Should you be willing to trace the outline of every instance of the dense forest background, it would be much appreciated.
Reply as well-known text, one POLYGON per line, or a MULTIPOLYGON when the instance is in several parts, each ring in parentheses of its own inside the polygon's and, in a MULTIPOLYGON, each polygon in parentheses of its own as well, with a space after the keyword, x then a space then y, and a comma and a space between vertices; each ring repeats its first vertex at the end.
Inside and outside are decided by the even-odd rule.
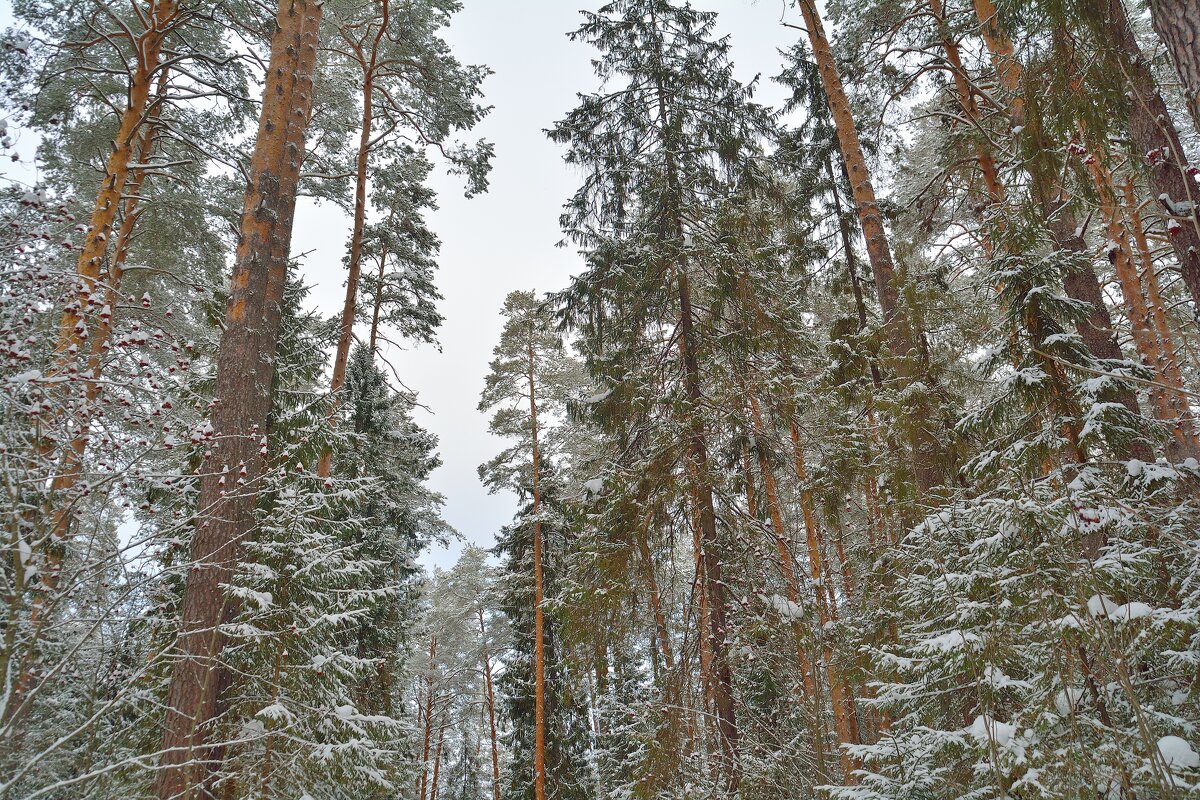
POLYGON ((441 459, 389 348, 435 344, 442 320, 434 174, 449 172, 467 197, 486 193, 497 150, 475 131, 491 110, 483 91, 488 71, 447 44, 458 0, 16 0, 0 49, 0 146, 9 162, 0 196, 0 798, 694 799, 1179 798, 1200 796, 1200 167, 1200 6, 1193 0, 796 0, 782 8, 795 45, 777 54, 777 74, 739 81, 717 15, 682 0, 617 0, 582 11, 569 37, 592 53, 595 78, 547 131, 579 186, 561 208, 562 245, 580 257, 578 273, 494 300, 504 322, 477 404, 502 447, 478 469, 484 487, 516 502, 491 551, 468 546, 452 569, 423 569, 422 554, 457 537, 429 480, 441 459), (298 198, 315 198, 345 214, 344 306, 330 318, 314 312, 294 243, 298 198), (760 104, 764 82, 785 88, 785 104, 760 104))

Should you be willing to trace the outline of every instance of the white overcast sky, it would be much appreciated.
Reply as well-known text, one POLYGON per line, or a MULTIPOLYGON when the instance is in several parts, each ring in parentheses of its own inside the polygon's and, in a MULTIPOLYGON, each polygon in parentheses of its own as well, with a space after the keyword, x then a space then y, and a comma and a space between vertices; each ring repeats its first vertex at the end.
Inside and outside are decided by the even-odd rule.
MULTIPOLYGON (((592 48, 566 37, 580 22, 579 8, 597 9, 603 3, 580 0, 463 0, 464 10, 456 16, 447 37, 461 61, 488 65, 495 73, 484 82, 485 102, 495 108, 475 132, 496 144, 496 156, 488 194, 464 200, 459 180, 439 174, 440 208, 429 220, 443 242, 438 283, 445 298, 440 307, 446 320, 440 332, 441 352, 428 347, 388 355, 404 381, 430 410, 419 417, 420 423, 439 437, 443 466, 432 475, 432 486, 446 496, 445 518, 470 542, 490 547, 499 528, 509 521, 516 507, 511 496, 489 496, 478 480, 476 469, 502 446, 487 433, 487 418, 475 408, 500 327, 499 309, 507 292, 520 289, 542 292, 562 287, 580 263, 573 250, 559 248, 558 212, 580 180, 562 161, 562 150, 542 133, 574 106, 577 93, 594 91, 600 86, 591 68, 592 48)), ((731 34, 736 73, 744 82, 761 73, 760 102, 779 102, 784 92, 768 80, 781 69, 777 49, 789 46, 800 32, 781 26, 784 0, 694 0, 694 6, 719 12, 718 32, 731 34)), ((312 251, 303 266, 316 305, 327 315, 340 311, 344 291, 342 262, 349 221, 336 208, 307 206, 300 210, 292 252, 312 251)), ((425 564, 449 567, 460 547, 428 553, 425 564)))

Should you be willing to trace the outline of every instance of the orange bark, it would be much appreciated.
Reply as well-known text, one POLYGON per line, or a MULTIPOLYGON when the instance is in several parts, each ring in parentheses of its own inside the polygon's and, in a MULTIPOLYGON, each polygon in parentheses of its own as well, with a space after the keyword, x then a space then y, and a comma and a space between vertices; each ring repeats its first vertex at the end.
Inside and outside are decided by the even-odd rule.
POLYGON ((1150 247, 1147 240, 1132 181, 1128 180, 1122 188, 1125 207, 1141 267, 1140 282, 1146 293, 1153 328, 1158 340, 1161 371, 1169 388, 1167 396, 1176 414, 1176 422, 1171 433, 1181 449, 1177 455, 1196 457, 1200 452, 1200 444, 1190 401, 1184 390, 1186 386, 1180 367, 1179 358, 1167 315, 1167 306, 1162 294, 1150 247))
POLYGON ((212 423, 218 434, 212 445, 213 456, 201 466, 197 528, 193 537, 174 666, 169 687, 160 768, 156 778, 156 796, 162 800, 191 800, 202 797, 224 757, 224 747, 213 739, 213 725, 233 676, 221 661, 224 644, 222 629, 237 613, 237 603, 223 591, 241 563, 244 539, 254 526, 258 482, 266 463, 258 453, 268 422, 290 242, 298 186, 312 104, 312 85, 323 5, 315 0, 281 0, 276 19, 255 148, 252 156, 221 345, 217 360, 212 423))
MULTIPOLYGON (((1121 290, 1135 346, 1144 363, 1157 373, 1160 381, 1168 381, 1164 366, 1165 360, 1160 350, 1157 336, 1152 326, 1151 315, 1143 293, 1128 234, 1121 213, 1109 170, 1101 163, 1098 154, 1089 153, 1084 160, 1100 199, 1099 208, 1111 250, 1110 255, 1121 290)), ((1163 387, 1157 386, 1150 390, 1151 402, 1156 418, 1174 424, 1176 415, 1163 387)))
MULTIPOLYGON (((1091 308, 1088 318, 1075 324, 1077 331, 1090 352, 1098 359, 1118 360, 1123 357, 1099 283, 1091 267, 1083 265, 1066 270, 1062 279, 1065 293, 1074 300, 1087 304, 1091 308)), ((1013 44, 1000 27, 997 9, 991 0, 974 0, 974 6, 982 37, 1002 87, 1009 96, 1008 114, 1014 128, 1025 127, 1027 120, 1025 99, 1021 93, 1022 67, 1016 58, 1013 44)), ((1038 163, 1026 164, 1030 176, 1032 193, 1048 222, 1048 228, 1057 245, 1065 251, 1082 254, 1087 250, 1071 210, 1063 204, 1064 191, 1057 174, 1052 174, 1038 163)), ((1055 410, 1064 418, 1063 431, 1070 462, 1079 463, 1085 458, 1080 442, 1079 408, 1068 396, 1066 375, 1061 364, 1041 353, 1034 353, 1038 362, 1052 378, 1055 410)), ((1049 327, 1036 308, 1028 307, 1022 322, 1035 347, 1048 335, 1049 327)), ((1037 149, 1045 153, 1053 151, 1036 114, 1024 135, 1030 136, 1037 149)), ((1137 399, 1133 392, 1127 390, 1119 393, 1117 399, 1133 414, 1140 414, 1137 399)), ((1135 441, 1128 447, 1129 454, 1145 460, 1153 457, 1149 448, 1143 441, 1135 441)))
MULTIPOLYGON (((749 396, 760 471, 765 485, 769 512, 776 550, 778 568, 786 583, 788 599, 797 606, 803 605, 800 581, 782 513, 775 476, 765 452, 764 423, 760 403, 752 392, 749 396)), ((792 620, 792 626, 795 640, 798 664, 802 672, 805 691, 811 698, 815 691, 813 671, 804 646, 803 628, 798 620, 792 620)))
POLYGON ((441 765, 445 734, 445 725, 439 725, 437 745, 435 751, 431 790, 429 800, 437 800, 440 782, 440 769, 441 765))
POLYGON ((97 284, 126 185, 139 133, 145 123, 153 85, 158 71, 164 42, 180 15, 179 0, 147 0, 146 27, 131 43, 136 54, 128 89, 128 103, 121 113, 119 125, 108 160, 76 267, 80 278, 75 305, 64 310, 55 347, 57 371, 65 371, 75 355, 82 347, 86 337, 85 316, 97 284))
MULTIPOLYGON (((958 45, 949 35, 942 0, 929 0, 929 8, 939 28, 941 39, 941 44, 951 71, 959 103, 968 121, 975 125, 981 124, 982 116, 974 92, 969 83, 958 45)), ((977 140, 975 146, 977 163, 983 176, 986 190, 991 204, 998 204, 1004 201, 1005 191, 999 177, 999 171, 991 152, 982 141, 977 140)))
MULTIPOLYGON (((120 298, 119 290, 136 220, 140 191, 148 172, 142 168, 133 171, 129 176, 121 222, 115 241, 113 262, 106 282, 102 309, 107 308, 110 313, 100 315, 95 330, 89 338, 86 374, 85 406, 76 421, 76 432, 69 444, 59 456, 51 486, 51 497, 56 498, 77 486, 82 474, 83 458, 90 435, 94 403, 99 395, 103 356, 107 350, 113 323, 112 318, 120 298)), ((51 533, 44 566, 39 577, 41 588, 31 603, 29 624, 33 632, 32 641, 36 644, 49 620, 49 610, 57 590, 74 510, 73 505, 57 502, 51 510, 51 533)), ((5 721, 10 723, 28 711, 26 700, 36 684, 35 653, 31 646, 22 661, 20 676, 5 710, 5 721)), ((151 110, 148 123, 141 135, 137 158, 139 164, 147 163, 153 151, 159 128, 157 117, 161 106, 156 103, 151 110)), ((164 98, 169 71, 165 69, 159 72, 156 95, 164 98)))
POLYGON ((651 612, 654 618, 661 651, 664 659, 665 670, 669 673, 674 670, 674 658, 668 630, 664 613, 662 609, 661 596, 653 561, 646 538, 644 529, 637 537, 637 544, 641 561, 645 570, 651 612))
MULTIPOLYGON (((896 360, 897 375, 906 382, 917 381, 924 370, 923 357, 917 347, 919 335, 903 306, 889 242, 870 174, 855 125, 848 98, 829 42, 814 0, 799 0, 806 30, 834 124, 840 150, 851 186, 884 320, 884 331, 890 352, 896 360)), ((928 420, 915 420, 909 433, 913 450, 914 470, 919 490, 927 493, 943 482, 944 450, 940 442, 925 426, 928 420)))
MULTIPOLYGON (((390 17, 389 0, 381 0, 381 16, 369 51, 364 51, 360 43, 350 42, 362 72, 362 113, 356 163, 355 201, 347 275, 346 293, 342 313, 339 338, 334 360, 330 389, 335 398, 344 385, 349 354, 353 340, 353 330, 357 312, 358 289, 360 280, 366 211, 368 171, 372 141, 374 82, 379 46, 388 28, 390 17)), ((318 464, 317 477, 327 478, 332 470, 332 451, 327 449, 323 452, 318 464)), ((372 352, 376 334, 379 308, 378 297, 372 329, 372 352)), ((386 260, 382 258, 380 264, 381 274, 386 260)))

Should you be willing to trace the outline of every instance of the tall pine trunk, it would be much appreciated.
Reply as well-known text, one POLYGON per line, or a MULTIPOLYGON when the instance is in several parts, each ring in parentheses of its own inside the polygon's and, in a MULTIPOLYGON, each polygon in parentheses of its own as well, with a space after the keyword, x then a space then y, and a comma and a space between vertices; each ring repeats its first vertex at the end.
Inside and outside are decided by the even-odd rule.
MULTIPOLYGON (((36 649, 46 625, 52 620, 51 610, 59 584, 66 545, 75 516, 75 504, 57 499, 77 486, 82 475, 84 456, 91 432, 95 403, 100 393, 100 376, 120 295, 119 290, 137 218, 140 191, 149 171, 143 167, 128 173, 121 219, 114 243, 112 262, 105 280, 104 297, 95 327, 88 339, 87 348, 85 406, 77 420, 76 432, 66 447, 58 454, 51 486, 51 533, 44 566, 39 577, 41 585, 30 606, 29 626, 32 631, 31 643, 21 663, 17 685, 4 708, 3 721, 8 727, 17 724, 30 709, 30 695, 38 681, 36 649)), ((160 127, 158 116, 167 86, 169 69, 161 69, 158 74, 155 96, 148 110, 148 120, 140 136, 136 159, 138 164, 147 164, 153 152, 160 127)), ((0 747, 0 753, 11 750, 18 733, 11 730, 8 743, 0 747)))
MULTIPOLYGON (((389 3, 384 0, 381 20, 369 59, 361 50, 357 53, 363 73, 362 92, 362 113, 359 142, 356 157, 355 184, 355 200, 345 296, 340 323, 340 332, 334 359, 330 390, 337 404, 337 395, 344 385, 357 310, 358 289, 360 280, 363 248, 363 236, 366 219, 367 185, 372 136, 375 53, 389 21, 389 3)), ((317 472, 319 478, 327 478, 332 472, 332 450, 326 449, 319 460, 317 472)), ((376 335, 378 301, 372 328, 372 342, 376 335)))
POLYGON ((1200 452, 1200 439, 1198 435, 1195 416, 1191 408, 1191 402, 1185 391, 1186 385, 1181 369, 1178 352, 1168 318, 1166 302, 1162 294, 1150 246, 1147 240, 1132 181, 1128 180, 1122 188, 1125 210, 1128 216, 1141 265, 1140 283, 1144 287, 1154 329, 1158 338, 1163 370, 1174 390, 1168 394, 1177 414, 1177 422, 1172 431, 1174 439, 1184 442, 1193 456, 1200 452))
POLYGON ((481 640, 483 644, 482 657, 486 694, 486 704, 488 717, 490 740, 490 749, 492 769, 492 800, 501 800, 499 754, 495 705, 495 697, 490 653, 487 646, 487 637, 482 604, 477 609, 481 640))
MULTIPOLYGON (((902 303, 890 245, 870 174, 855 125, 849 101, 828 39, 814 0, 800 0, 799 4, 832 119, 857 210, 884 322, 884 332, 889 350, 896 361, 897 374, 906 384, 928 379, 927 366, 917 344, 920 336, 902 303)), ((931 421, 918 413, 908 433, 913 452, 914 473, 918 487, 923 495, 942 484, 946 467, 944 446, 926 425, 931 421)))
POLYGON ((220 664, 224 642, 220 627, 233 619, 238 604, 223 591, 241 564, 245 538, 254 526, 258 484, 266 464, 259 452, 266 432, 287 273, 287 261, 306 135, 312 111, 312 87, 323 6, 318 0, 281 0, 276 19, 255 148, 251 163, 223 333, 217 361, 212 424, 217 433, 209 456, 201 467, 197 525, 192 544, 175 663, 169 686, 156 794, 162 800, 200 797, 223 757, 223 747, 212 739, 222 694, 228 690, 233 676, 220 664))
POLYGON ((1154 324, 1151 311, 1145 296, 1130 235, 1111 174, 1098 153, 1092 153, 1084 159, 1095 186, 1100 202, 1100 212, 1105 224, 1113 263, 1128 317, 1132 340, 1143 362, 1156 376, 1156 385, 1149 390, 1150 401, 1155 417, 1172 429, 1172 439, 1167 448, 1167 455, 1174 460, 1197 456, 1194 439, 1190 436, 1191 420, 1190 408, 1175 403, 1184 387, 1175 383, 1174 375, 1154 324))
MULTIPOLYGON (((783 519, 782 506, 775 476, 767 455, 766 434, 760 404, 755 394, 748 392, 754 430, 754 447, 757 452, 759 469, 762 476, 768 503, 768 512, 774 538, 778 568, 786 583, 788 600, 798 609, 803 606, 800 580, 794 555, 791 548, 791 540, 783 519)), ((797 658, 797 665, 801 672, 805 696, 814 703, 814 752, 818 774, 823 777, 825 772, 824 755, 824 728, 820 721, 821 707, 816 681, 816 676, 807 652, 803 625, 799 619, 791 619, 791 625, 797 658)))
POLYGON ((419 796, 421 800, 427 800, 429 777, 429 761, 431 753, 435 695, 434 697, 434 665, 437 649, 437 637, 435 633, 430 639, 428 673, 426 677, 426 697, 423 711, 424 721, 422 762, 421 771, 418 780, 419 796))
MULTIPOLYGON (((827 589, 828 571, 822 569, 821 548, 822 544, 811 491, 806 487, 808 476, 803 447, 799 438, 799 432, 793 422, 792 433, 794 468, 801 488, 801 503, 814 597, 818 609, 822 643, 822 656, 828 680, 836 734, 841 745, 859 744, 856 720, 853 716, 855 703, 852 688, 841 673, 841 669, 834 660, 825 629, 831 620, 833 605, 823 594, 827 589)), ((849 784, 854 782, 853 773, 860 765, 843 747, 838 750, 844 776, 849 784)))
MULTIPOLYGON (((1023 128, 1022 135, 1034 137, 1033 146, 1040 153, 1050 153, 1054 150, 1037 118, 1027 125, 1025 100, 1020 87, 1023 71, 1016 57, 1013 45, 1000 28, 996 7, 991 0, 973 0, 982 37, 1002 87, 1009 94, 1010 102, 1007 112, 1014 128, 1023 128)), ((1077 324, 1077 331, 1090 352, 1100 360, 1120 360, 1122 356, 1100 285, 1091 267, 1080 264, 1068 268, 1063 277, 1063 289, 1071 299, 1087 304, 1089 316, 1077 324)), ((1055 244, 1062 250, 1082 258, 1087 249, 1072 211, 1062 201, 1064 193, 1057 176, 1038 163, 1027 163, 1026 167, 1031 179, 1033 199, 1039 206, 1055 244)), ((1122 398, 1124 403, 1136 412, 1136 398, 1122 398)))
POLYGON ((535 752, 534 775, 535 800, 545 800, 546 766, 545 752, 546 736, 545 674, 544 622, 543 603, 544 596, 543 573, 543 534, 540 516, 541 497, 540 484, 540 458, 538 416, 536 397, 536 364, 533 342, 534 331, 530 330, 528 349, 528 384, 530 408, 532 451, 534 603, 535 671, 535 752))

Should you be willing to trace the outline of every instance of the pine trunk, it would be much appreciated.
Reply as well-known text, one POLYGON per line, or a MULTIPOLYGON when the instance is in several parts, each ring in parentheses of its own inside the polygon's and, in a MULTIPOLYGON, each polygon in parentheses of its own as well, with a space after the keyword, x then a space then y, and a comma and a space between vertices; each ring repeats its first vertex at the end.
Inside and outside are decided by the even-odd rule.
POLYGON ((1143 362, 1156 376, 1156 386, 1152 387, 1149 394, 1155 417, 1173 430, 1172 442, 1168 447, 1168 455, 1177 460, 1196 455, 1194 444, 1184 433, 1184 424, 1190 425, 1190 414, 1187 409, 1177 407, 1175 400, 1184 386, 1174 384, 1170 361, 1162 349, 1143 290, 1129 233, 1126 227, 1111 175, 1095 153, 1085 159, 1100 200, 1100 210, 1112 250, 1110 254, 1121 289, 1134 344, 1143 362))
MULTIPOLYGON (((814 0, 799 0, 813 54, 826 96, 844 163, 850 182, 883 316, 885 334, 889 350, 896 360, 898 376, 907 383, 919 380, 924 370, 924 357, 916 345, 920 337, 903 306, 889 242, 870 174, 855 125, 848 98, 814 0)), ((930 420, 915 419, 909 435, 913 449, 914 472, 918 487, 924 495, 943 483, 944 450, 935 434, 925 427, 930 420)))
POLYGON ((163 800, 197 797, 222 759, 224 747, 212 740, 221 697, 233 678, 220 662, 224 642, 220 628, 234 617, 238 606, 223 590, 241 564, 243 540, 253 527, 257 496, 256 486, 265 466, 259 451, 271 408, 271 392, 287 271, 287 260, 306 133, 312 110, 312 83, 323 7, 317 0, 282 0, 278 11, 255 148, 252 159, 221 345, 217 360, 212 422, 217 434, 202 470, 198 503, 199 517, 191 548, 192 559, 182 605, 182 629, 176 645, 177 656, 169 687, 161 766, 156 782, 157 796, 163 800))
POLYGON ((424 721, 422 760, 422 765, 418 783, 420 800, 427 800, 429 776, 429 763, 432 746, 433 718, 434 714, 434 679, 433 675, 437 644, 436 634, 431 636, 429 652, 429 672, 426 677, 426 697, 423 711, 424 721))
MULTIPOLYGON (((55 500, 78 485, 93 421, 92 415, 99 392, 104 355, 107 351, 115 313, 120 297, 120 286, 138 213, 140 191, 148 172, 141 167, 128 175, 121 221, 114 244, 112 264, 109 269, 98 323, 88 339, 86 404, 77 422, 77 432, 64 450, 60 453, 51 485, 52 525, 44 566, 39 577, 41 588, 35 595, 30 607, 29 626, 32 631, 31 645, 23 658, 16 687, 4 708, 3 721, 8 726, 19 724, 19 720, 29 709, 26 699, 37 684, 36 645, 51 618, 49 611, 59 585, 63 560, 75 509, 75 504, 55 500)), ((159 129, 158 115, 166 90, 170 70, 164 69, 158 72, 156 95, 138 146, 137 163, 146 164, 153 153, 159 129)), ((10 749, 5 744, 0 750, 10 749)))
MULTIPOLYGON (((957 42, 951 38, 942 0, 929 0, 930 12, 939 28, 940 42, 952 75, 958 100, 966 118, 972 125, 979 125, 983 121, 974 91, 967 78, 968 74, 963 64, 960 49, 957 42)), ((994 205, 1003 203, 1006 190, 1000 180, 998 167, 992 154, 983 141, 977 139, 975 148, 977 164, 984 179, 985 188, 990 202, 994 205)))
POLYGON ((387 258, 389 254, 386 246, 380 255, 379 262, 379 267, 376 280, 376 287, 369 338, 369 346, 372 356, 378 352, 378 337, 383 301, 383 291, 387 258))
POLYGON ((637 533, 637 545, 639 553, 645 572, 651 612, 654 620, 666 671, 670 674, 674 669, 674 658, 665 616, 662 609, 661 595, 652 557, 644 530, 637 533))
MULTIPOLYGON (((330 386, 330 391, 337 403, 337 393, 344 387, 349 355, 353 340, 353 332, 357 311, 357 302, 362 260, 363 236, 366 218, 367 182, 372 130, 374 89, 370 69, 365 66, 366 74, 363 83, 363 106, 361 126, 356 162, 356 181, 354 213, 348 264, 346 291, 340 324, 340 332, 334 360, 330 386)), ((332 450, 325 449, 318 464, 317 477, 327 478, 332 472, 332 450)), ((372 341, 376 337, 373 324, 372 341)))
POLYGON ((151 93, 160 64, 165 38, 181 12, 178 0, 149 0, 145 16, 146 30, 134 40, 137 57, 130 75, 127 104, 121 113, 118 127, 77 263, 77 273, 81 278, 75 303, 63 312, 55 349, 58 370, 63 370, 82 347, 87 336, 85 316, 97 284, 113 232, 113 228, 125 191, 139 133, 146 122, 151 93))
MULTIPOLYGON (((1082 230, 1070 208, 1063 203, 1064 192, 1056 173, 1052 174, 1041 164, 1032 162, 1025 165, 1030 176, 1033 198, 1047 222, 1048 230, 1058 249, 1075 256, 1074 263, 1065 270, 1062 278, 1064 290, 1068 297, 1087 306, 1089 310, 1088 317, 1076 323, 1076 330, 1087 349, 1095 358, 1105 361, 1119 361, 1125 358, 1118 343, 1100 284, 1093 269, 1086 262, 1086 244, 1082 237, 1082 230)), ((1027 120, 1025 101, 1021 91, 1022 68, 1015 56, 1013 45, 1000 27, 996 8, 991 0, 973 0, 981 34, 1002 87, 1009 94, 1008 114, 1014 128, 1025 128, 1022 135, 1033 137, 1033 145, 1040 154, 1054 152, 1038 119, 1027 120)), ((1137 396, 1131 391, 1121 391, 1117 399, 1133 414, 1140 414, 1137 396)), ((1134 441, 1126 454, 1145 460, 1152 460, 1153 454, 1144 442, 1134 441)), ((1026 330, 1044 329, 1043 320, 1027 321, 1026 330)))
MULTIPOLYGON (((773 470, 766 456, 766 446, 764 422, 759 403, 755 394, 749 393, 752 417, 755 428, 754 435, 760 471, 762 475, 767 496, 769 514, 776 547, 777 566, 787 585, 787 597, 796 608, 802 607, 801 585, 789 536, 783 519, 777 484, 773 470)), ((821 721, 821 704, 816 679, 816 674, 807 652, 803 624, 794 618, 791 622, 797 657, 797 665, 801 672, 805 696, 813 703, 814 719, 814 753, 818 775, 823 781, 825 774, 824 727, 821 721)))
POLYGON ((440 776, 440 770, 444 745, 445 731, 445 725, 439 725, 437 744, 435 750, 431 788, 429 800, 437 800, 439 792, 440 776))
MULTIPOLYGON (((824 629, 831 619, 831 605, 823 595, 826 590, 826 576, 822 569, 820 532, 816 520, 811 492, 806 488, 801 488, 801 502, 814 598, 818 609, 822 643, 822 655, 828 680, 836 734, 841 745, 858 744, 857 727, 851 715, 854 702, 852 689, 841 674, 841 670, 836 663, 824 629)), ((802 487, 807 483, 807 471, 803 448, 799 440, 799 430, 793 426, 793 457, 797 478, 802 487)), ((844 777, 849 784, 854 782, 854 772, 860 766, 843 747, 838 750, 844 777)))
POLYGON ((546 767, 545 750, 546 707, 545 702, 545 665, 543 595, 543 555, 542 524, 540 518, 541 493, 540 488, 540 460, 538 416, 536 396, 535 358, 532 339, 534 333, 531 329, 528 350, 528 384, 530 404, 532 452, 533 514, 533 530, 535 653, 535 750, 534 777, 535 800, 545 800, 546 767))
MULTIPOLYGON (((775 543, 778 568, 787 585, 788 599, 798 607, 803 605, 800 581, 791 547, 790 540, 784 521, 774 472, 766 455, 765 426, 760 404, 756 396, 751 393, 749 398, 754 426, 755 448, 758 454, 758 463, 767 496, 769 516, 775 543)), ((812 668, 804 644, 803 628, 798 620, 792 620, 792 627, 796 645, 798 666, 801 670, 806 694, 811 697, 815 691, 812 668)))
POLYGON ((1177 422, 1171 433, 1184 449, 1180 454, 1200 457, 1200 439, 1182 371, 1177 350, 1167 314, 1167 305, 1162 295, 1157 273, 1149 244, 1146 238, 1133 185, 1130 180, 1123 188, 1125 210, 1128 216, 1141 266, 1140 283, 1145 290, 1154 329, 1159 341, 1163 370, 1172 389, 1168 394, 1177 415, 1177 422))

